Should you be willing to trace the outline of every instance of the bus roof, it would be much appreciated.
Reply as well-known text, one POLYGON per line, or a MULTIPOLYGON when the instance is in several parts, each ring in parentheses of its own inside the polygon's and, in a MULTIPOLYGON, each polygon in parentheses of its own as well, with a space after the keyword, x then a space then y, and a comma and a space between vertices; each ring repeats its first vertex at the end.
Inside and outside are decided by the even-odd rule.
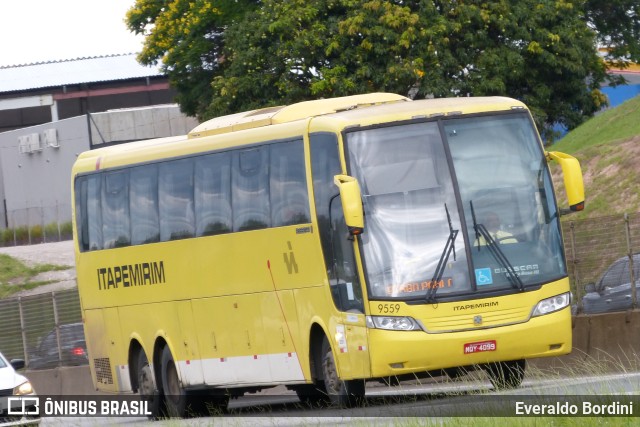
MULTIPOLYGON (((126 164, 134 159, 139 162, 154 158, 185 152, 185 143, 190 147, 187 151, 200 152, 205 146, 212 150, 216 144, 225 145, 233 144, 231 133, 243 130, 258 129, 266 126, 275 125, 298 128, 305 125, 301 120, 313 117, 317 126, 338 131, 348 127, 366 126, 383 122, 401 121, 421 117, 447 116, 516 109, 526 109, 525 105, 519 101, 504 97, 470 97, 427 99, 414 101, 400 95, 384 93, 369 94, 302 102, 287 106, 273 107, 219 117, 203 123, 186 135, 146 140, 96 149, 81 153, 75 167, 76 171, 89 171, 126 164), (226 134, 230 137, 213 144, 203 137, 226 134), (160 150, 147 150, 151 147, 164 148, 160 150)), ((277 133, 271 132, 272 136, 276 137, 277 133)), ((282 132, 287 132, 283 127, 282 132)))
POLYGON ((277 124, 284 123, 357 108, 388 103, 411 101, 409 98, 399 95, 387 93, 373 93, 366 94, 301 102, 285 106, 271 107, 214 118, 199 125, 188 134, 189 138, 194 138, 277 124))
POLYGON ((516 110, 527 110, 525 104, 517 100, 506 97, 458 97, 454 98, 443 98, 415 100, 409 103, 395 104, 383 104, 369 109, 361 108, 339 111, 327 116, 326 119, 343 123, 333 125, 334 127, 359 126, 364 126, 381 123, 413 119, 422 117, 427 118, 442 116, 451 116, 491 112, 516 110))

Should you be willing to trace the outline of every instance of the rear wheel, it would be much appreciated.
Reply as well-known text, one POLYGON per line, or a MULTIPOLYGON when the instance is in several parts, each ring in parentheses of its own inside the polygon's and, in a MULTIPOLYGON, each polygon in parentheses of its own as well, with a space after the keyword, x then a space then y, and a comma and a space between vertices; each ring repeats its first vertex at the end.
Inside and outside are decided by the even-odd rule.
POLYGON ((165 397, 165 401, 167 412, 170 417, 185 417, 187 408, 187 394, 181 386, 176 366, 168 346, 165 346, 162 353, 161 362, 162 384, 165 397))
POLYGON ((516 388, 520 386, 524 378, 526 364, 524 359, 519 360, 503 362, 498 362, 489 364, 486 370, 495 389, 499 390, 516 388))
POLYGON ((163 399, 162 392, 158 390, 154 377, 153 371, 143 350, 139 351, 137 365, 137 374, 138 392, 142 401, 146 401, 150 412, 151 412, 150 419, 156 419, 160 417, 161 413, 161 409, 163 399))
POLYGON ((339 377, 335 360, 331 347, 327 338, 325 336, 322 347, 322 371, 324 383, 328 397, 333 404, 342 407, 351 407, 360 404, 364 401, 365 389, 365 385, 364 380, 343 380, 339 377))

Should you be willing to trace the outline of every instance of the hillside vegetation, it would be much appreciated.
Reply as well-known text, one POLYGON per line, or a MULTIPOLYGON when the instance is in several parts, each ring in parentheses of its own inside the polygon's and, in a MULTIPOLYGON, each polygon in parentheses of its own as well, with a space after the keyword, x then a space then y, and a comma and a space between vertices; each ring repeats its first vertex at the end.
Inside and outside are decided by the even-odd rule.
MULTIPOLYGON (((586 203, 584 212, 571 215, 571 219, 580 219, 640 211, 640 95, 616 107, 599 114, 571 132, 551 147, 546 148, 550 151, 561 151, 574 156, 580 161, 584 178, 586 203)), ((554 167, 554 181, 559 182, 560 178, 558 168, 554 167)), ((565 205, 563 192, 558 192, 558 198, 561 205, 565 205)))

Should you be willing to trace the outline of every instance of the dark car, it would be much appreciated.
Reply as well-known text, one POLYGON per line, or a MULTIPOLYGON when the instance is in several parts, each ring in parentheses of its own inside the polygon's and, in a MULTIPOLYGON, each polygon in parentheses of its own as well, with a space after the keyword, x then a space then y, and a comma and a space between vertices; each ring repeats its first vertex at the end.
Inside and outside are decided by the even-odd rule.
POLYGON ((60 350, 58 347, 58 337, 56 333, 56 329, 51 330, 41 341, 36 350, 29 356, 29 369, 43 369, 61 366, 71 366, 84 365, 88 364, 88 359, 83 323, 73 323, 59 326, 60 350))
MULTIPOLYGON (((632 308, 632 290, 631 286, 630 261, 628 255, 620 258, 610 265, 600 279, 594 284, 588 284, 585 288, 586 293, 582 300, 583 304, 583 312, 588 314, 621 311, 632 308)), ((633 255, 633 268, 637 302, 640 302, 640 253, 633 255)))

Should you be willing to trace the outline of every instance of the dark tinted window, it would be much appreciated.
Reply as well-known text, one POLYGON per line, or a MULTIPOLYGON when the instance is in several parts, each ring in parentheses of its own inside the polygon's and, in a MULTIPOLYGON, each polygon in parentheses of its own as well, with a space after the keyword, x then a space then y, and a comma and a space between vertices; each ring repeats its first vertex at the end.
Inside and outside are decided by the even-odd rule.
POLYGON ((599 285, 599 289, 603 289, 609 287, 617 286, 621 284, 630 282, 629 276, 628 261, 627 259, 622 259, 615 262, 607 271, 603 276, 599 285), (626 271, 626 275, 623 282, 623 275, 626 271))
POLYGON ((303 145, 301 140, 274 144, 270 146, 270 193, 272 226, 276 227, 310 222, 310 217, 305 172, 303 145))
MULTIPOLYGON (((102 172, 76 178, 76 209, 79 244, 82 251, 141 244, 225 233, 233 231, 244 231, 305 223, 311 221, 307 187, 303 141, 299 140, 273 143, 261 146, 131 167, 126 170, 102 172)), ((331 159, 334 168, 337 159, 337 147, 334 135, 331 159)), ((323 195, 324 213, 329 209, 325 190, 318 189, 323 195)), ((324 179, 332 182, 333 172, 329 171, 324 179)))
POLYGON ((156 165, 146 165, 137 167, 131 169, 130 174, 130 201, 131 223, 132 234, 131 239, 133 245, 150 243, 159 241, 160 231, 158 217, 158 188, 157 184, 158 180, 158 169, 156 165))
POLYGON ((233 152, 232 186, 233 226, 234 231, 243 231, 266 228, 271 225, 270 216, 269 189, 269 151, 267 146, 254 148, 233 152))
POLYGON ((119 171, 117 172, 110 172, 105 174, 102 195, 102 211, 104 247, 105 249, 130 245, 130 226, 128 182, 128 171, 119 171))
POLYGON ((103 248, 102 229, 102 222, 101 194, 102 176, 89 176, 87 180, 88 184, 87 189, 87 210, 88 238, 89 250, 97 250, 103 248))
POLYGON ((328 270, 332 267, 333 261, 331 245, 331 226, 329 222, 329 206, 331 198, 339 194, 337 186, 333 182, 334 176, 341 173, 337 139, 335 134, 313 134, 310 139, 312 172, 316 211, 318 219, 319 229, 326 265, 328 270))
POLYGON ((177 160, 160 164, 160 180, 159 193, 161 202, 160 219, 161 240, 165 241, 193 237, 195 232, 193 163, 192 159, 177 160))
POLYGON ((195 205, 196 227, 196 236, 203 236, 230 232, 232 228, 231 189, 231 154, 227 152, 208 155, 197 159, 195 165, 195 205))

